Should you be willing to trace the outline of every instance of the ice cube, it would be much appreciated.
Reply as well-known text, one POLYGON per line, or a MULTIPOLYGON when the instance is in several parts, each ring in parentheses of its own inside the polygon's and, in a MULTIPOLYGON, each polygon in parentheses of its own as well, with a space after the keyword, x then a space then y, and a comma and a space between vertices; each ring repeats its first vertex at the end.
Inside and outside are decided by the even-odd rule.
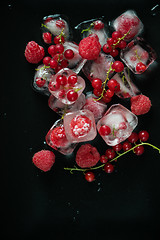
POLYGON ((49 67, 44 65, 43 63, 41 66, 40 64, 37 68, 34 76, 33 85, 34 90, 35 90, 45 95, 49 96, 50 94, 49 89, 48 91, 48 86, 52 76, 55 74, 54 70, 49 67))
POLYGON ((97 124, 97 128, 99 133, 106 143, 107 145, 114 146, 119 143, 123 141, 129 137, 134 129, 137 125, 138 123, 138 119, 136 115, 135 115, 130 111, 126 108, 120 104, 114 104, 109 108, 103 117, 99 120, 97 124), (106 135, 101 131, 101 127, 103 126, 107 126, 111 129, 110 134, 106 135))
POLYGON ((68 68, 63 68, 65 69, 61 69, 57 74, 53 75, 49 85, 49 91, 57 98, 63 103, 69 105, 74 103, 81 94, 83 91, 85 87, 85 82, 83 78, 79 76, 74 72, 68 68), (77 80, 75 84, 71 84, 68 82, 70 76, 76 76, 77 80), (76 99, 72 99, 68 98, 68 94, 72 91, 72 93, 77 93, 77 95, 76 99), (60 85, 57 80, 60 76, 61 77, 66 81, 63 81, 63 84, 60 85))
POLYGON ((63 103, 58 99, 52 95, 50 95, 48 102, 48 104, 50 108, 61 116, 65 114, 66 113, 79 110, 83 107, 86 101, 85 97, 86 96, 82 93, 79 97, 76 102, 70 105, 67 105, 63 103))
MULTIPOLYGON (((105 81, 107 73, 108 69, 109 70, 111 63, 115 62, 114 61, 113 57, 104 53, 100 53, 99 57, 95 60, 91 60, 87 61, 83 68, 82 69, 83 72, 90 81, 91 81, 95 78, 99 78, 103 81, 105 81)), ((113 72, 110 72, 109 75, 110 78, 113 74, 113 72)))
POLYGON ((155 51, 152 48, 144 39, 137 37, 137 38, 133 40, 129 43, 125 49, 121 50, 120 57, 121 59, 128 67, 133 73, 138 74, 142 73, 144 71, 139 71, 137 67, 139 63, 141 63, 145 65, 145 69, 147 69, 151 63, 152 64, 155 60, 156 59, 156 55, 155 51))
POLYGON ((65 56, 65 51, 69 49, 71 49, 74 53, 74 57, 71 59, 67 59, 68 63, 68 68, 73 69, 71 70, 78 74, 87 60, 86 59, 82 59, 82 58, 79 54, 79 47, 78 45, 68 41, 66 41, 66 43, 65 41, 63 45, 64 47, 64 54, 65 56))
POLYGON ((83 142, 92 140, 96 137, 97 133, 96 128, 95 121, 93 113, 88 110, 81 110, 77 111, 68 113, 64 116, 64 126, 67 138, 69 141, 74 143, 79 142, 83 142))
POLYGON ((116 31, 120 31, 122 34, 123 35, 127 33, 128 33, 125 38, 125 40, 130 40, 132 39, 141 33, 143 29, 143 24, 139 18, 138 17, 135 11, 131 10, 128 10, 122 14, 114 20, 111 24, 113 26, 116 31), (129 34, 128 32, 129 30, 129 34))
POLYGON ((99 41, 102 47, 106 42, 108 37, 108 30, 106 24, 104 24, 103 19, 90 19, 92 20, 88 20, 84 21, 76 26, 75 29, 79 31, 82 39, 92 34, 96 34, 98 36, 99 40, 99 41))
POLYGON ((49 32, 53 34, 53 36, 56 36, 61 34, 62 30, 66 40, 68 40, 70 38, 71 32, 68 21, 66 17, 66 16, 59 14, 55 14, 53 15, 45 16, 43 19, 42 30, 43 32, 47 32, 49 29, 49 32))
POLYGON ((93 113, 95 120, 96 123, 104 114, 107 108, 107 105, 102 101, 101 100, 97 101, 96 98, 92 92, 88 92, 86 95, 86 102, 84 106, 83 105, 83 109, 87 109, 93 113))
POLYGON ((139 95, 141 92, 140 91, 132 81, 131 78, 131 74, 132 74, 128 68, 126 66, 123 71, 119 73, 116 73, 112 78, 116 80, 120 85, 120 90, 119 92, 115 92, 116 95, 121 98, 131 98, 132 96, 139 95))
POLYGON ((65 131, 62 119, 58 119, 53 125, 48 132, 46 136, 46 143, 51 147, 56 150, 65 155, 68 155, 72 153, 77 145, 76 143, 71 143, 66 137, 65 131))

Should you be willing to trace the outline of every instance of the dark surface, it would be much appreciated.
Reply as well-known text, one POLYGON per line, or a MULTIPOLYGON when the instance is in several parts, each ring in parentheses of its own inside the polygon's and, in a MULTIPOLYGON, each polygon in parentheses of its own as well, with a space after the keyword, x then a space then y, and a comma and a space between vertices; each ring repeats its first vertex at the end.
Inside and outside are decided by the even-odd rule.
MULTIPOLYGON (((33 165, 31 160, 34 153, 42 149, 51 149, 44 143, 46 133, 58 117, 47 105, 48 98, 37 93, 31 87, 35 67, 27 62, 24 57, 24 50, 27 42, 33 40, 43 45, 41 37, 40 26, 42 18, 47 15, 57 13, 62 13, 68 16, 72 27, 85 20, 104 15, 108 21, 113 19, 123 12, 128 9, 134 9, 145 25, 144 37, 156 51, 158 56, 155 69, 140 77, 136 77, 136 83, 143 93, 152 99, 152 108, 149 113, 139 118, 139 124, 136 130, 147 129, 150 133, 150 142, 160 147, 160 131, 159 127, 160 119, 160 99, 159 95, 160 83, 160 70, 159 66, 160 58, 160 11, 153 14, 150 9, 155 6, 158 1, 120 1, 116 0, 112 1, 103 0, 95 1, 84 0, 78 1, 41 1, 29 0, 17 1, 3 1, 1 12, 1 38, 4 42, 1 46, 1 53, 4 49, 4 57, 0 60, 4 63, 1 67, 1 110, 0 117, 2 129, 2 157, 1 162, 3 179, 2 184, 4 204, 1 204, 2 229, 5 234, 5 238, 28 239, 39 239, 43 238, 47 240, 54 239, 82 239, 106 239, 110 240, 127 239, 159 239, 159 223, 160 209, 159 205, 160 159, 158 152, 148 147, 145 148, 145 153, 140 157, 135 157, 132 152, 120 159, 113 174, 107 176, 102 170, 96 171, 96 181, 92 183, 86 182, 82 173, 71 174, 63 170, 64 167, 73 166, 76 150, 71 157, 66 157, 54 151, 56 155, 56 163, 50 172, 43 173, 33 165)), ((103 154, 107 146, 98 136, 92 143, 103 154)), ((128 102, 114 98, 115 102, 119 102, 128 107, 128 102)))

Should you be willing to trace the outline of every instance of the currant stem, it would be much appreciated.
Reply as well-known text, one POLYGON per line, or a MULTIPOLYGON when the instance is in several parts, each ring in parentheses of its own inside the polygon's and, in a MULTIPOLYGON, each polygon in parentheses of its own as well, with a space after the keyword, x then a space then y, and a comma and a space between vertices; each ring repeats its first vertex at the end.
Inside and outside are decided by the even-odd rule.
POLYGON ((83 29, 81 32, 81 33, 85 32, 90 31, 93 26, 94 26, 94 22, 92 23, 91 23, 89 27, 87 29, 83 29))
POLYGON ((124 37, 118 38, 118 41, 114 44, 112 45, 115 46, 119 44, 121 40, 125 40, 123 39, 128 35, 131 30, 130 28, 129 31, 127 33, 122 36, 124 37))
MULTIPOLYGON (((159 153, 160 155, 160 148, 157 147, 151 144, 146 142, 142 142, 142 143, 136 145, 130 149, 120 154, 121 153, 117 154, 119 155, 109 161, 107 161, 111 163, 112 162, 117 161, 117 159, 121 157, 131 151, 134 151, 135 148, 139 146, 146 145, 147 145, 153 148, 154 149, 156 149, 159 153)), ((73 168, 64 168, 64 170, 68 170, 72 172, 73 171, 80 171, 85 172, 91 170, 96 170, 104 167, 105 165, 106 164, 102 164, 96 167, 86 168, 77 168, 76 166, 73 168)))

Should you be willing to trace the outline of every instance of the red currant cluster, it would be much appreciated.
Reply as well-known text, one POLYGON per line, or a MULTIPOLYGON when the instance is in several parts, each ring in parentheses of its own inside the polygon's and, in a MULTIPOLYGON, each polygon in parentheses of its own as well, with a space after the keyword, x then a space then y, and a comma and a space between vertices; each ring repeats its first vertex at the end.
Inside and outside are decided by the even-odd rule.
POLYGON ((120 61, 115 61, 115 62, 111 64, 109 71, 107 72, 107 76, 105 81, 103 83, 101 79, 97 78, 93 79, 92 82, 93 92, 96 97, 99 97, 98 100, 103 99, 103 100, 105 103, 109 103, 112 99, 113 96, 115 92, 119 92, 120 90, 120 84, 114 79, 110 79, 110 81, 108 76, 111 71, 114 72, 112 71, 118 72, 122 72, 124 68, 124 66, 122 62, 120 61), (106 82, 107 84, 108 89, 106 91, 106 82))
POLYGON ((123 35, 122 34, 122 33, 118 31, 114 31, 112 34, 112 37, 107 39, 107 43, 103 45, 103 48, 102 48, 105 53, 109 53, 110 55, 114 57, 118 56, 119 52, 117 48, 122 49, 124 49, 125 48, 127 44, 125 40, 124 39, 129 32, 123 35))
POLYGON ((68 78, 64 75, 58 75, 56 78, 56 82, 52 81, 51 80, 48 87, 50 91, 55 91, 59 90, 59 95, 57 96, 61 99, 65 97, 67 97, 68 100, 72 102, 77 100, 78 96, 78 93, 77 93, 79 89, 74 89, 75 84, 76 84, 78 79, 76 74, 72 74, 74 75, 70 75, 68 78))
POLYGON ((101 155, 100 160, 100 162, 103 164, 97 167, 93 168, 92 168, 88 171, 85 172, 85 179, 89 182, 93 182, 91 181, 95 180, 95 175, 93 171, 91 170, 97 169, 101 167, 107 173, 112 173, 114 170, 114 166, 112 163, 112 162, 116 162, 118 157, 120 157, 130 151, 133 150, 134 153, 138 156, 142 155, 144 152, 144 147, 141 143, 147 141, 149 137, 149 133, 145 130, 141 130, 139 133, 133 132, 132 133, 124 143, 120 143, 116 145, 111 148, 109 148, 106 150, 104 155, 101 155), (139 139, 140 143, 139 145, 138 143, 137 143, 139 139), (122 152, 120 154, 120 151, 124 151, 122 152))

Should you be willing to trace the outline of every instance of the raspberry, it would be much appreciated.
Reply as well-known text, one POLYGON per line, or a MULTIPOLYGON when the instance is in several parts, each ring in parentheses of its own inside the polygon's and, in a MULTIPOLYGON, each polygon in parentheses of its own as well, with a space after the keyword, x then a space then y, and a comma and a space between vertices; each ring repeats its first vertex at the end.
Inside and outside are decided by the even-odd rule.
POLYGON ((91 145, 89 144, 84 144, 86 145, 81 145, 81 146, 78 150, 76 156, 76 162, 79 167, 84 168, 88 168, 92 167, 96 165, 100 159, 100 155, 97 149, 91 145))
POLYGON ((142 95, 133 96, 131 99, 131 110, 134 114, 139 115, 145 114, 146 113, 150 110, 151 106, 151 102, 150 100, 147 96, 140 94, 142 95))
POLYGON ((34 41, 32 41, 28 42, 28 43, 25 50, 25 55, 26 59, 29 63, 33 63, 36 64, 40 62, 43 58, 45 54, 44 49, 43 47, 39 45, 34 41))
POLYGON ((74 137, 78 137, 86 135, 90 130, 91 128, 91 121, 88 117, 81 115, 74 117, 71 122, 70 124, 72 133, 74 137))
POLYGON ((55 155, 52 151, 46 150, 42 150, 34 154, 34 155, 32 159, 33 162, 35 166, 45 172, 49 171, 55 162, 55 155))
POLYGON ((89 36, 81 40, 79 44, 79 54, 80 54, 82 58, 89 60, 93 60, 97 59, 99 55, 101 50, 101 46, 99 42, 98 37, 94 36, 90 35, 92 36, 89 36))
POLYGON ((66 136, 65 131, 63 126, 59 126, 57 127, 52 130, 51 131, 50 139, 51 139, 52 144, 56 147, 65 147, 65 146, 68 142, 66 136))

